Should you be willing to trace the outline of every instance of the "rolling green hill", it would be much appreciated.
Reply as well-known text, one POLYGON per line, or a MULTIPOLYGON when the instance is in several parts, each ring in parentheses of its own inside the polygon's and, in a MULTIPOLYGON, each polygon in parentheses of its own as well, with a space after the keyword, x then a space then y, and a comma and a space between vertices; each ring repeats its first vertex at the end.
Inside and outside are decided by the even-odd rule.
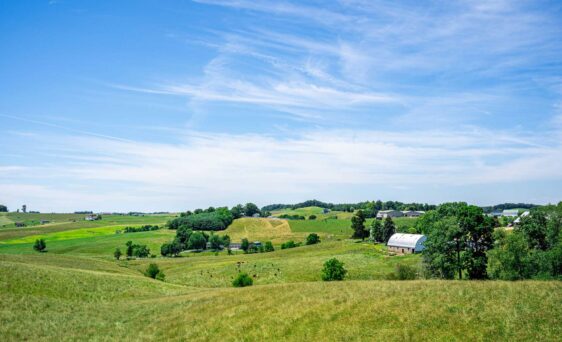
POLYGON ((558 321, 561 315, 562 287, 561 282, 542 282, 532 281, 510 282, 414 281, 401 282, 389 281, 301 282, 254 286, 249 288, 196 288, 153 280, 112 262, 80 259, 45 254, 38 256, 14 256, 0 255, 0 295, 0 333, 5 341, 34 340, 58 341, 73 340, 186 340, 195 341, 218 340, 232 341, 239 340, 390 340, 446 341, 463 340, 530 340, 557 341, 562 331, 558 321))
POLYGON ((272 240, 276 248, 275 252, 252 254, 218 252, 184 253, 179 258, 153 258, 115 261, 111 255, 117 246, 124 250, 126 241, 145 244, 158 256, 160 244, 172 240, 176 231, 165 230, 115 235, 115 230, 126 225, 153 224, 162 217, 140 222, 139 216, 98 222, 95 227, 84 227, 84 221, 72 229, 49 230, 44 226, 22 229, 25 234, 1 234, 14 228, 0 228, 0 335, 5 341, 38 340, 56 341, 75 340, 183 340, 195 341, 218 340, 232 341, 247 340, 390 340, 450 341, 459 340, 528 340, 557 341, 562 331, 558 321, 562 314, 562 283, 555 281, 486 282, 421 280, 411 281, 385 281, 398 264, 420 267, 420 255, 391 256, 386 253, 384 246, 347 239, 351 233, 349 220, 303 221, 245 218, 236 220, 229 228, 218 234, 229 234, 234 242, 244 238, 263 241, 272 240), (333 257, 343 261, 348 272, 344 282, 321 282, 322 263, 333 257), (288 240, 303 241, 311 231, 321 235, 321 244, 281 250, 279 244, 288 240), (232 288, 231 281, 241 271, 246 272, 254 279, 254 286, 240 289, 232 288), (167 276, 164 282, 144 277, 143 272, 150 263, 157 263, 167 276), (46 239, 48 253, 37 253, 32 250, 33 240, 40 237, 46 239))

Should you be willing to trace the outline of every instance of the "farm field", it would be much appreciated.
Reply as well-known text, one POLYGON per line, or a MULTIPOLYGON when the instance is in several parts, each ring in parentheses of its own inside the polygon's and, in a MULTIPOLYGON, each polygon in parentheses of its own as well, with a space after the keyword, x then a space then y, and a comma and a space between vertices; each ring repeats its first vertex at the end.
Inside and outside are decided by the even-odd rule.
POLYGON ((46 214, 0 213, 0 218, 9 223, 0 226, 0 241, 34 235, 38 235, 56 232, 60 232, 85 228, 95 228, 111 226, 126 225, 134 226, 147 224, 158 225, 163 225, 176 215, 150 215, 140 216, 118 215, 103 215, 101 220, 91 221, 84 220, 85 215, 71 214, 46 214), (29 225, 25 227, 15 227, 15 222, 23 222, 29 225), (42 225, 38 224, 42 220, 47 220, 51 222, 42 225))
POLYGON ((354 214, 350 212, 338 211, 330 211, 327 213, 323 213, 324 209, 320 207, 312 206, 311 207, 307 207, 295 209, 283 209, 272 211, 272 215, 277 217, 284 214, 289 215, 297 215, 304 216, 307 220, 310 215, 316 215, 318 220, 330 218, 335 219, 350 219, 354 214))
POLYGON ((139 217, 130 217, 132 222, 36 233, 34 229, 23 228, 29 235, 18 236, 0 235, 0 316, 0 333, 6 341, 38 339, 53 341, 87 339, 132 340, 295 340, 424 340, 428 341, 475 340, 530 340, 539 335, 543 341, 556 341, 562 330, 557 323, 562 311, 562 284, 556 281, 484 282, 420 280, 412 281, 387 281, 398 264, 420 268, 420 255, 393 256, 386 253, 384 246, 347 239, 351 233, 350 220, 289 221, 276 219, 244 218, 236 220, 222 234, 227 234, 236 242, 243 238, 274 242, 275 252, 252 254, 218 252, 184 253, 178 258, 159 257, 160 245, 173 239, 175 231, 165 229, 147 232, 115 234, 116 230, 128 225, 140 225, 139 217), (156 258, 114 261, 112 252, 119 246, 123 251, 128 240, 147 245, 156 258), (348 271, 344 282, 321 282, 321 271, 324 261, 334 257, 342 261, 348 271), (318 233, 322 240, 320 244, 281 250, 278 245, 290 239, 301 243, 311 231, 318 233), (247 272, 254 279, 254 286, 240 289, 232 288, 231 282, 239 271, 247 272), (142 275, 150 263, 157 263, 166 275, 164 283, 142 275), (47 240, 47 253, 35 253, 31 247, 36 237, 47 240), (476 323, 481 329, 471 329, 476 323))

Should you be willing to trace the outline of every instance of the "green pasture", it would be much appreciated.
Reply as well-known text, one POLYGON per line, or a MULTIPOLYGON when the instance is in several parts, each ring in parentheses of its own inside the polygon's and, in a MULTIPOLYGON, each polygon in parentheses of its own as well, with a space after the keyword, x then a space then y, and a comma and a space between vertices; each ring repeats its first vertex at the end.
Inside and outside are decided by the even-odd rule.
POLYGON ((416 281, 360 281, 326 282, 321 281, 276 283, 239 289, 230 287, 198 288, 175 284, 173 266, 165 265, 174 283, 158 281, 144 277, 141 273, 115 262, 44 253, 40 255, 0 255, 0 322, 0 335, 4 341, 38 340, 47 341, 92 340, 132 340, 139 341, 172 340, 206 341, 213 340, 236 341, 278 340, 291 341, 315 340, 346 341, 408 341, 558 341, 562 330, 559 319, 562 315, 562 283, 554 281, 486 282, 420 280, 416 281))

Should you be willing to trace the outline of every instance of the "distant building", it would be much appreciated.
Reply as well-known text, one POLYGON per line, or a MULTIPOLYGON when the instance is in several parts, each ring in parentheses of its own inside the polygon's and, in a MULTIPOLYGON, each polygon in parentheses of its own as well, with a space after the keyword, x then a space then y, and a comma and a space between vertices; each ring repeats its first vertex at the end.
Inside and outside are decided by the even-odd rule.
POLYGON ((229 248, 232 250, 239 250, 241 247, 241 243, 230 243, 229 248))
POLYGON ((261 248, 262 244, 260 241, 254 241, 253 244, 254 246, 259 248, 260 246, 261 248))
POLYGON ((324 208, 323 211, 324 214, 326 214, 330 212, 331 211, 327 208, 324 208))
POLYGON ((410 254, 420 252, 424 249, 424 243, 427 239, 425 235, 417 234, 413 234, 397 233, 392 235, 387 244, 388 250, 393 252, 405 254, 410 254))
POLYGON ((87 215, 85 218, 86 221, 93 221, 101 219, 101 216, 94 214, 90 214, 92 215, 87 215))
POLYGON ((376 216, 377 219, 384 219, 388 217, 394 218, 395 217, 402 217, 404 216, 402 212, 397 210, 381 210, 383 211, 379 211, 376 216))
POLYGON ((40 224, 44 225, 43 224, 51 223, 50 222, 49 220, 41 220, 40 223, 40 224))
POLYGON ((26 226, 24 222, 15 222, 15 226, 18 227, 24 227, 26 226))
POLYGON ((494 210, 491 214, 490 212, 490 216, 495 217, 501 217, 503 213, 503 211, 501 210, 494 210))
POLYGON ((260 214, 259 213, 255 213, 251 216, 254 218, 259 218, 260 216, 260 214))
POLYGON ((502 211, 502 216, 507 217, 518 217, 519 215, 519 210, 517 209, 507 209, 502 211))
POLYGON ((403 216, 406 217, 419 217, 425 213, 424 211, 418 211, 409 210, 405 211, 402 211, 403 216))

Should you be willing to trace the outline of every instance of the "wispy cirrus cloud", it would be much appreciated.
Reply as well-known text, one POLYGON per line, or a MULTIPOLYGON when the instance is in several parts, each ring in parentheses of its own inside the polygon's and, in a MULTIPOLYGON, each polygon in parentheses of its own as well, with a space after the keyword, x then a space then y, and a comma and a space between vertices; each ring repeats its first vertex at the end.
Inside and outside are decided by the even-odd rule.
POLYGON ((37 137, 52 155, 53 162, 32 168, 15 169, 8 167, 5 179, 15 177, 18 181, 6 188, 7 184, 0 184, 0 188, 13 194, 15 183, 24 186, 39 185, 44 186, 38 195, 27 193, 28 203, 50 207, 43 199, 51 186, 62 192, 77 192, 71 196, 87 207, 108 210, 113 206, 151 210, 177 206, 178 198, 187 206, 218 203, 232 204, 243 196, 265 204, 273 199, 290 200, 321 196, 332 198, 350 191, 355 187, 370 189, 373 195, 389 198, 396 188, 410 189, 413 200, 422 196, 419 191, 428 187, 442 190, 455 187, 462 181, 463 186, 493 186, 545 180, 562 181, 562 145, 551 138, 513 134, 506 132, 475 129, 463 131, 419 131, 407 134, 381 131, 352 131, 346 130, 312 131, 285 137, 251 134, 221 134, 190 131, 178 136, 178 143, 153 143, 138 141, 121 141, 96 137, 67 136, 46 138, 37 137), (105 192, 105 198, 89 198, 90 193, 105 192), (159 198, 159 203, 146 203, 149 198, 159 198), (117 203, 124 200, 123 193, 127 194, 127 203, 117 203), (33 184, 24 183, 24 179, 33 179, 33 184))

